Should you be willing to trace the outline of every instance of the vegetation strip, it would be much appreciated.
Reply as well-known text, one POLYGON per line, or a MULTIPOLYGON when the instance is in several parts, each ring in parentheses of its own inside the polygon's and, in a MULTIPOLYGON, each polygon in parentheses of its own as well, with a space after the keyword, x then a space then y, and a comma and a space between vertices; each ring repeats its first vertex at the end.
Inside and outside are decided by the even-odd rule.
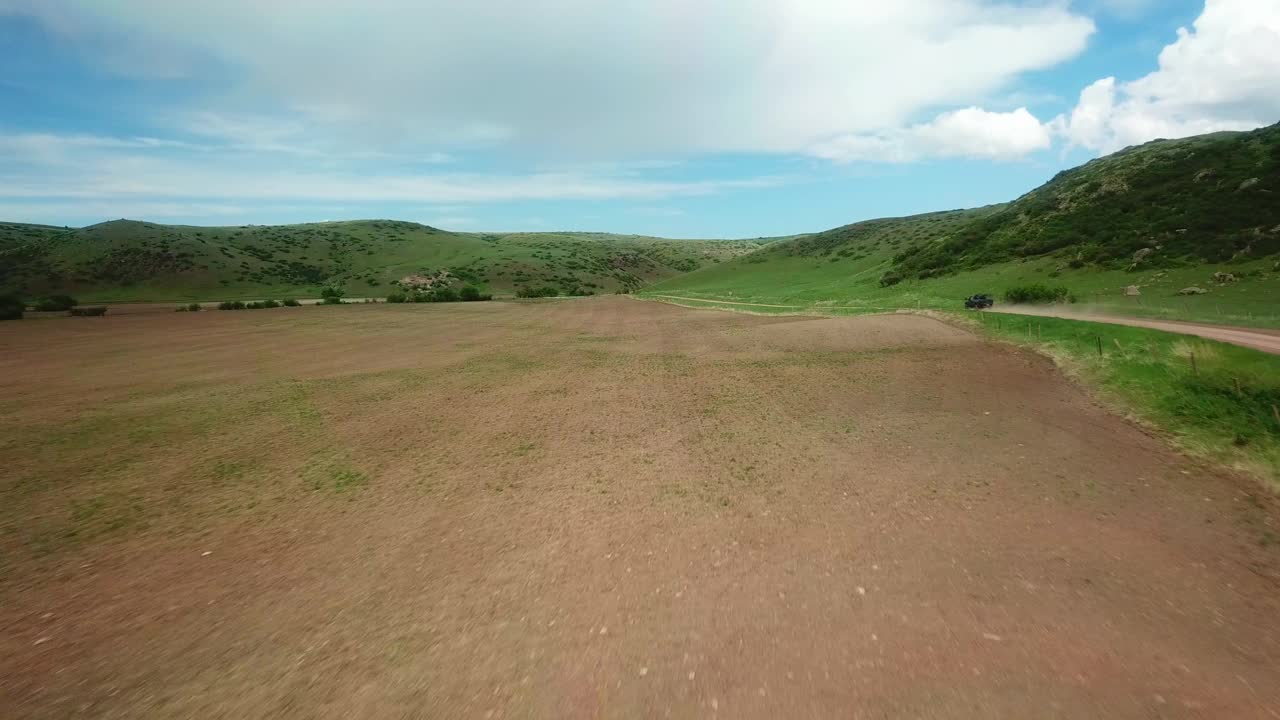
POLYGON ((1188 452, 1211 459, 1264 479, 1275 489, 1280 490, 1280 357, 1220 342, 1156 330, 1068 319, 980 313, 968 316, 964 323, 994 338, 1030 347, 1051 357, 1070 374, 1100 388, 1108 399, 1114 399, 1137 419, 1168 432, 1177 445, 1188 452))

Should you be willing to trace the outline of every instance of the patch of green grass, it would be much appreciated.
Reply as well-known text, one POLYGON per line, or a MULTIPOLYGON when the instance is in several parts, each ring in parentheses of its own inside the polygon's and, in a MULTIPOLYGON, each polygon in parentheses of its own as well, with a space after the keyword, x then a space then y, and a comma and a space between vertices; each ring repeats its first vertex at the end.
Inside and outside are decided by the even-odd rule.
POLYGON ((1057 271, 1058 261, 1051 258, 996 264, 939 278, 906 281, 883 288, 878 279, 889 258, 874 254, 857 261, 815 264, 811 258, 779 256, 776 249, 760 251, 769 260, 760 264, 737 260, 655 284, 640 294, 645 297, 679 296, 681 304, 772 314, 817 312, 829 315, 892 311, 898 309, 962 310, 964 297, 977 293, 990 293, 1003 305, 1005 292, 1014 287, 1041 284, 1064 288, 1079 301, 1069 307, 1074 310, 1159 319, 1193 321, 1229 325, 1280 328, 1280 272, 1271 258, 1227 264, 1210 264, 1137 272, 1090 267, 1057 271), (1214 272, 1229 272, 1239 277, 1236 282, 1219 285, 1212 282, 1214 272), (1205 295, 1181 296, 1178 290, 1193 285, 1208 290, 1205 295), (1138 284, 1140 296, 1125 296, 1125 287, 1138 284), (726 305, 714 301, 755 303, 759 305, 726 305))
POLYGON ((518 445, 511 450, 510 454, 515 457, 525 457, 539 450, 541 446, 539 443, 533 442, 526 442, 518 445))
POLYGON ((1051 318, 990 314, 969 315, 970 322, 987 335, 1033 347, 1054 357, 1071 372, 1096 385, 1135 416, 1170 433, 1179 445, 1191 452, 1242 469, 1268 480, 1280 490, 1280 357, 1227 344, 1153 330, 1051 318))
POLYGON ((303 476, 308 488, 316 492, 328 491, 337 494, 346 494, 366 486, 369 482, 368 475, 355 468, 343 459, 335 458, 331 451, 322 451, 315 456, 303 470, 303 476))

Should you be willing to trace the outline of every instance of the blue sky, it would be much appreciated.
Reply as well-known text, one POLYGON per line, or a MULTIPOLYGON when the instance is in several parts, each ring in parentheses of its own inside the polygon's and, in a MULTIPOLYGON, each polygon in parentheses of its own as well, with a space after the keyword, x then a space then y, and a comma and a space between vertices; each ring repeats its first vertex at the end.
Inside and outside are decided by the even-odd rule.
POLYGON ((1222 129, 1246 129, 1280 121, 1280 0, 1082 0, 1078 1, 910 0, 865 4, 844 0, 474 0, 468 3, 396 0, 185 2, 181 0, 0 0, 0 219, 77 226, 121 217, 190 224, 276 223, 372 217, 407 219, 458 230, 596 230, 682 237, 752 237, 819 230, 866 218, 981 205, 1012 199, 1072 165, 1137 142, 1222 129))

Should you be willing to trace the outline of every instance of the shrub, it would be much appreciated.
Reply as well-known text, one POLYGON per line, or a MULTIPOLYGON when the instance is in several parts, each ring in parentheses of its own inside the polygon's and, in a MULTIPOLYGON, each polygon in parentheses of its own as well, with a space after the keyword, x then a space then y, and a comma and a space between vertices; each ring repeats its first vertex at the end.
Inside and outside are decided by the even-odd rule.
POLYGON ((187 310, 191 312, 197 312, 202 310, 202 307, 200 303, 191 303, 187 306, 187 310))
POLYGON ((394 291, 386 296, 386 302, 389 303, 399 304, 404 303, 409 299, 407 294, 402 291, 394 291))
POLYGON ((261 309, 265 307, 263 303, 257 301, 253 301, 244 305, 245 309, 261 309))
POLYGON ((241 310, 246 308, 245 302, 237 301, 226 301, 219 303, 218 308, 220 310, 241 310))
POLYGON ((262 302, 261 305, 264 308, 277 308, 281 306, 281 305, 277 300, 269 299, 262 302))
POLYGON ((47 312, 60 312, 69 310, 79 304, 74 298, 67 295, 55 295, 40 299, 33 308, 38 311, 47 312))
POLYGON ((460 300, 459 292, 450 287, 443 287, 435 290, 434 295, 433 302, 456 302, 460 300))
POLYGON ((297 299, 289 298, 282 301, 282 305, 288 307, 296 307, 300 306, 300 302, 297 299))
POLYGON ((1017 304, 1042 304, 1060 302, 1074 301, 1072 295, 1066 287, 1050 287, 1040 284, 1033 284, 1009 288, 1005 293, 1006 301, 1017 304))
POLYGON ((890 287, 900 283, 903 279, 901 275, 891 271, 884 274, 879 281, 880 287, 890 287))
POLYGON ((68 310, 71 316, 91 317, 97 317, 105 315, 108 308, 105 306, 92 306, 88 307, 73 307, 68 310))
POLYGON ((488 301, 492 299, 492 294, 481 293, 479 289, 470 285, 466 285, 461 290, 459 294, 461 300, 465 302, 480 301, 488 301))
POLYGON ((330 305, 335 304, 342 304, 342 299, 346 293, 342 289, 335 287, 325 287, 321 292, 322 304, 330 305))
POLYGON ((15 295, 9 294, 0 295, 0 320, 18 320, 23 318, 26 308, 25 304, 20 298, 15 295))

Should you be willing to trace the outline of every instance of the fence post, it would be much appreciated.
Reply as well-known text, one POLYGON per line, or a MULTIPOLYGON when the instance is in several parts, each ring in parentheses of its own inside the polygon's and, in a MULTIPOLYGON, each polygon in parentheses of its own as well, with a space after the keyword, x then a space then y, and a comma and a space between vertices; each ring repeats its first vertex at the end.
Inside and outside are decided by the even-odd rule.
POLYGON ((1192 371, 1194 375, 1198 375, 1198 370, 1194 351, 1189 352, 1189 358, 1192 371))
POLYGON ((1102 341, 1100 336, 1096 336, 1097 346, 1097 350, 1099 358, 1103 358, 1103 350, 1102 341))

